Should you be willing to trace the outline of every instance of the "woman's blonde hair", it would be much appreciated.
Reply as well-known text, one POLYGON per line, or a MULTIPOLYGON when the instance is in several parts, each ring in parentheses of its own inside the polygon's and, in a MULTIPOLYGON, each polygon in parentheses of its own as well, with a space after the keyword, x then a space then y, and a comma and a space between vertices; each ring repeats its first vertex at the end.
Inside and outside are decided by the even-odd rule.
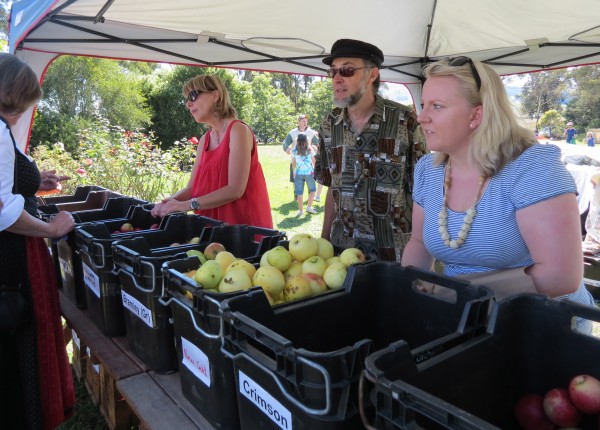
MULTIPOLYGON (((469 158, 478 165, 482 174, 486 176, 492 176, 503 168, 506 164, 519 156, 523 151, 537 142, 535 132, 524 127, 519 124, 502 82, 497 73, 487 65, 477 61, 473 61, 473 65, 476 69, 481 81, 481 89, 478 89, 471 65, 467 62, 461 66, 449 66, 450 59, 445 59, 425 66, 423 73, 425 79, 431 77, 450 76, 455 78, 459 85, 459 94, 463 96, 472 107, 482 106, 482 119, 479 126, 472 135, 472 143, 469 148, 469 158)), ((436 159, 436 163, 444 163, 448 158, 447 154, 439 153, 436 159)))
POLYGON ((216 91, 219 93, 219 97, 214 106, 214 113, 219 118, 237 117, 236 109, 232 106, 228 90, 223 83, 217 76, 211 75, 199 75, 188 80, 183 87, 183 94, 186 99, 189 93, 194 90, 202 92, 209 92, 216 91))
POLYGON ((10 116, 19 115, 25 111, 40 100, 42 96, 42 92, 38 77, 35 73, 28 65, 13 54, 4 53, 0 53, 0 113, 10 116))

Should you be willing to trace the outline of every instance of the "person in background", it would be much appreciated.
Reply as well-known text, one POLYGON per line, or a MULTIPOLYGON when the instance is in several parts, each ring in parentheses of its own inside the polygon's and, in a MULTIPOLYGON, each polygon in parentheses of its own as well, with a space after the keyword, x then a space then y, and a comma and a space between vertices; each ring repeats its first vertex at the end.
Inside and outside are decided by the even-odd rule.
POLYGON ((256 139, 250 127, 236 118, 236 112, 231 103, 229 93, 223 83, 217 76, 199 75, 186 82, 183 88, 186 105, 196 122, 209 125, 211 129, 201 137, 197 146, 196 157, 187 186, 173 195, 158 202, 152 210, 154 216, 161 217, 173 212, 183 212, 192 210, 197 214, 233 224, 244 224, 272 229, 273 227, 270 204, 265 179, 258 157, 256 139))
POLYGON ((573 126, 573 122, 567 122, 567 127, 564 131, 564 136, 566 140, 566 143, 571 144, 576 144, 575 137, 577 133, 575 128, 573 126))
MULTIPOLYGON (((308 126, 308 117, 302 113, 298 118, 298 127, 290 131, 287 135, 283 143, 283 149, 287 154, 291 154, 296 145, 298 135, 301 133, 306 136, 314 153, 318 153, 318 145, 319 141, 317 132, 308 126)), ((313 201, 320 202, 323 185, 318 183, 315 200, 313 201)), ((290 164, 290 182, 294 182, 292 166, 290 164)))
POLYGON ((326 198, 322 236, 341 248, 358 247, 369 257, 384 260, 399 261, 404 247, 410 235, 412 223, 412 174, 414 165, 425 150, 421 140, 415 113, 408 107, 383 98, 377 94, 380 83, 379 70, 384 60, 383 52, 373 44, 351 39, 340 39, 332 45, 331 54, 323 59, 323 63, 329 66, 328 73, 332 80, 334 109, 323 120, 319 131, 320 147, 316 158, 315 175, 317 181, 329 187, 326 198))
MULTIPOLYGON (((594 306, 593 298, 583 284, 583 260, 580 221, 574 180, 561 161, 561 151, 557 146, 538 144, 533 132, 519 125, 499 76, 488 66, 464 56, 434 62, 424 68, 425 81, 422 93, 423 108, 418 118, 426 139, 428 149, 436 152, 424 156, 417 164, 414 177, 413 233, 405 249, 401 264, 430 270, 435 259, 443 263, 445 275, 456 276, 493 270, 524 267, 538 292, 556 298, 565 298, 585 305, 594 306)), ((591 322, 579 319, 577 323, 580 330, 588 332, 591 328, 591 322)))
POLYGON ((315 195, 316 185, 314 178, 314 167, 315 161, 314 152, 311 145, 309 147, 307 136, 301 133, 297 137, 296 146, 292 151, 292 161, 293 173, 295 184, 295 193, 297 198, 298 208, 297 216, 303 215, 303 200, 304 184, 306 183, 309 193, 306 212, 313 214, 318 213, 312 206, 315 195))
POLYGON ((0 53, 0 199, 4 205, 0 214, 0 286, 19 286, 30 305, 23 323, 15 333, 0 333, 0 386, 4 395, 0 407, 0 427, 8 429, 54 429, 71 415, 75 401, 73 381, 65 346, 55 270, 44 238, 61 238, 75 227, 71 213, 61 211, 48 223, 38 218, 36 192, 56 189, 58 176, 53 171, 40 173, 35 164, 17 146, 11 131, 25 112, 41 99, 42 93, 38 79, 30 67, 12 54, 0 53))
POLYGON ((586 136, 586 140, 588 148, 589 147, 594 147, 595 145, 595 140, 594 133, 592 132, 588 132, 586 136))

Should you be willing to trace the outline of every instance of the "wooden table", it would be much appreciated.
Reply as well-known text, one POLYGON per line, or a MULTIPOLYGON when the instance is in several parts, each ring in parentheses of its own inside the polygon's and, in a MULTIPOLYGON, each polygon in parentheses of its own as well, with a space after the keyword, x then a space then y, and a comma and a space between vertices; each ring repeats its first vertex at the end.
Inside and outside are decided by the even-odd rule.
POLYGON ((162 430, 166 428, 175 428, 179 430, 214 430, 214 428, 182 394, 180 386, 180 377, 178 372, 167 375, 158 374, 151 370, 138 358, 131 351, 126 337, 108 338, 100 331, 89 317, 87 311, 80 309, 61 291, 59 294, 62 314, 68 325, 75 333, 81 349, 79 354, 88 355, 86 383, 94 401, 98 404, 111 430, 130 429, 132 425, 139 425, 141 430, 162 430))

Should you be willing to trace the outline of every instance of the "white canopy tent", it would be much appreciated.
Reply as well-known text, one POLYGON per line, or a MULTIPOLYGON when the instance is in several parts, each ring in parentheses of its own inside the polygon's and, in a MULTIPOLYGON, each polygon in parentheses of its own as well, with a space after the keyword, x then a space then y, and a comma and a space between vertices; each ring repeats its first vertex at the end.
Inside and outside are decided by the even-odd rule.
MULTIPOLYGON (((600 62, 600 2, 596 0, 575 0, 567 3, 557 0, 374 0, 366 2, 331 0, 293 2, 276 0, 69 0, 23 0, 13 3, 9 36, 10 50, 29 64, 43 80, 44 72, 53 59, 62 54, 204 66, 272 71, 325 76, 327 67, 320 61, 338 38, 360 39, 378 45, 386 55, 380 75, 384 81, 406 84, 416 101, 420 100, 421 68, 426 62, 448 56, 466 55, 489 64, 500 74, 512 74, 600 62)), ((17 139, 24 147, 32 117, 26 114, 15 131, 17 139)))

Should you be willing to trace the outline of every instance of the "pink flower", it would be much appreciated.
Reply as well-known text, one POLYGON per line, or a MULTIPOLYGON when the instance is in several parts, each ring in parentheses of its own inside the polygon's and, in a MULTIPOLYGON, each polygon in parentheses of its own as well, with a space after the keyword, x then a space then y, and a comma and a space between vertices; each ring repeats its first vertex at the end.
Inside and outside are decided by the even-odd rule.
POLYGON ((190 142, 194 145, 198 145, 199 141, 198 141, 197 137, 194 136, 189 139, 189 143, 190 142))
POLYGON ((83 168, 79 168, 76 170, 76 174, 77 173, 81 176, 85 176, 87 175, 87 171, 83 168))

